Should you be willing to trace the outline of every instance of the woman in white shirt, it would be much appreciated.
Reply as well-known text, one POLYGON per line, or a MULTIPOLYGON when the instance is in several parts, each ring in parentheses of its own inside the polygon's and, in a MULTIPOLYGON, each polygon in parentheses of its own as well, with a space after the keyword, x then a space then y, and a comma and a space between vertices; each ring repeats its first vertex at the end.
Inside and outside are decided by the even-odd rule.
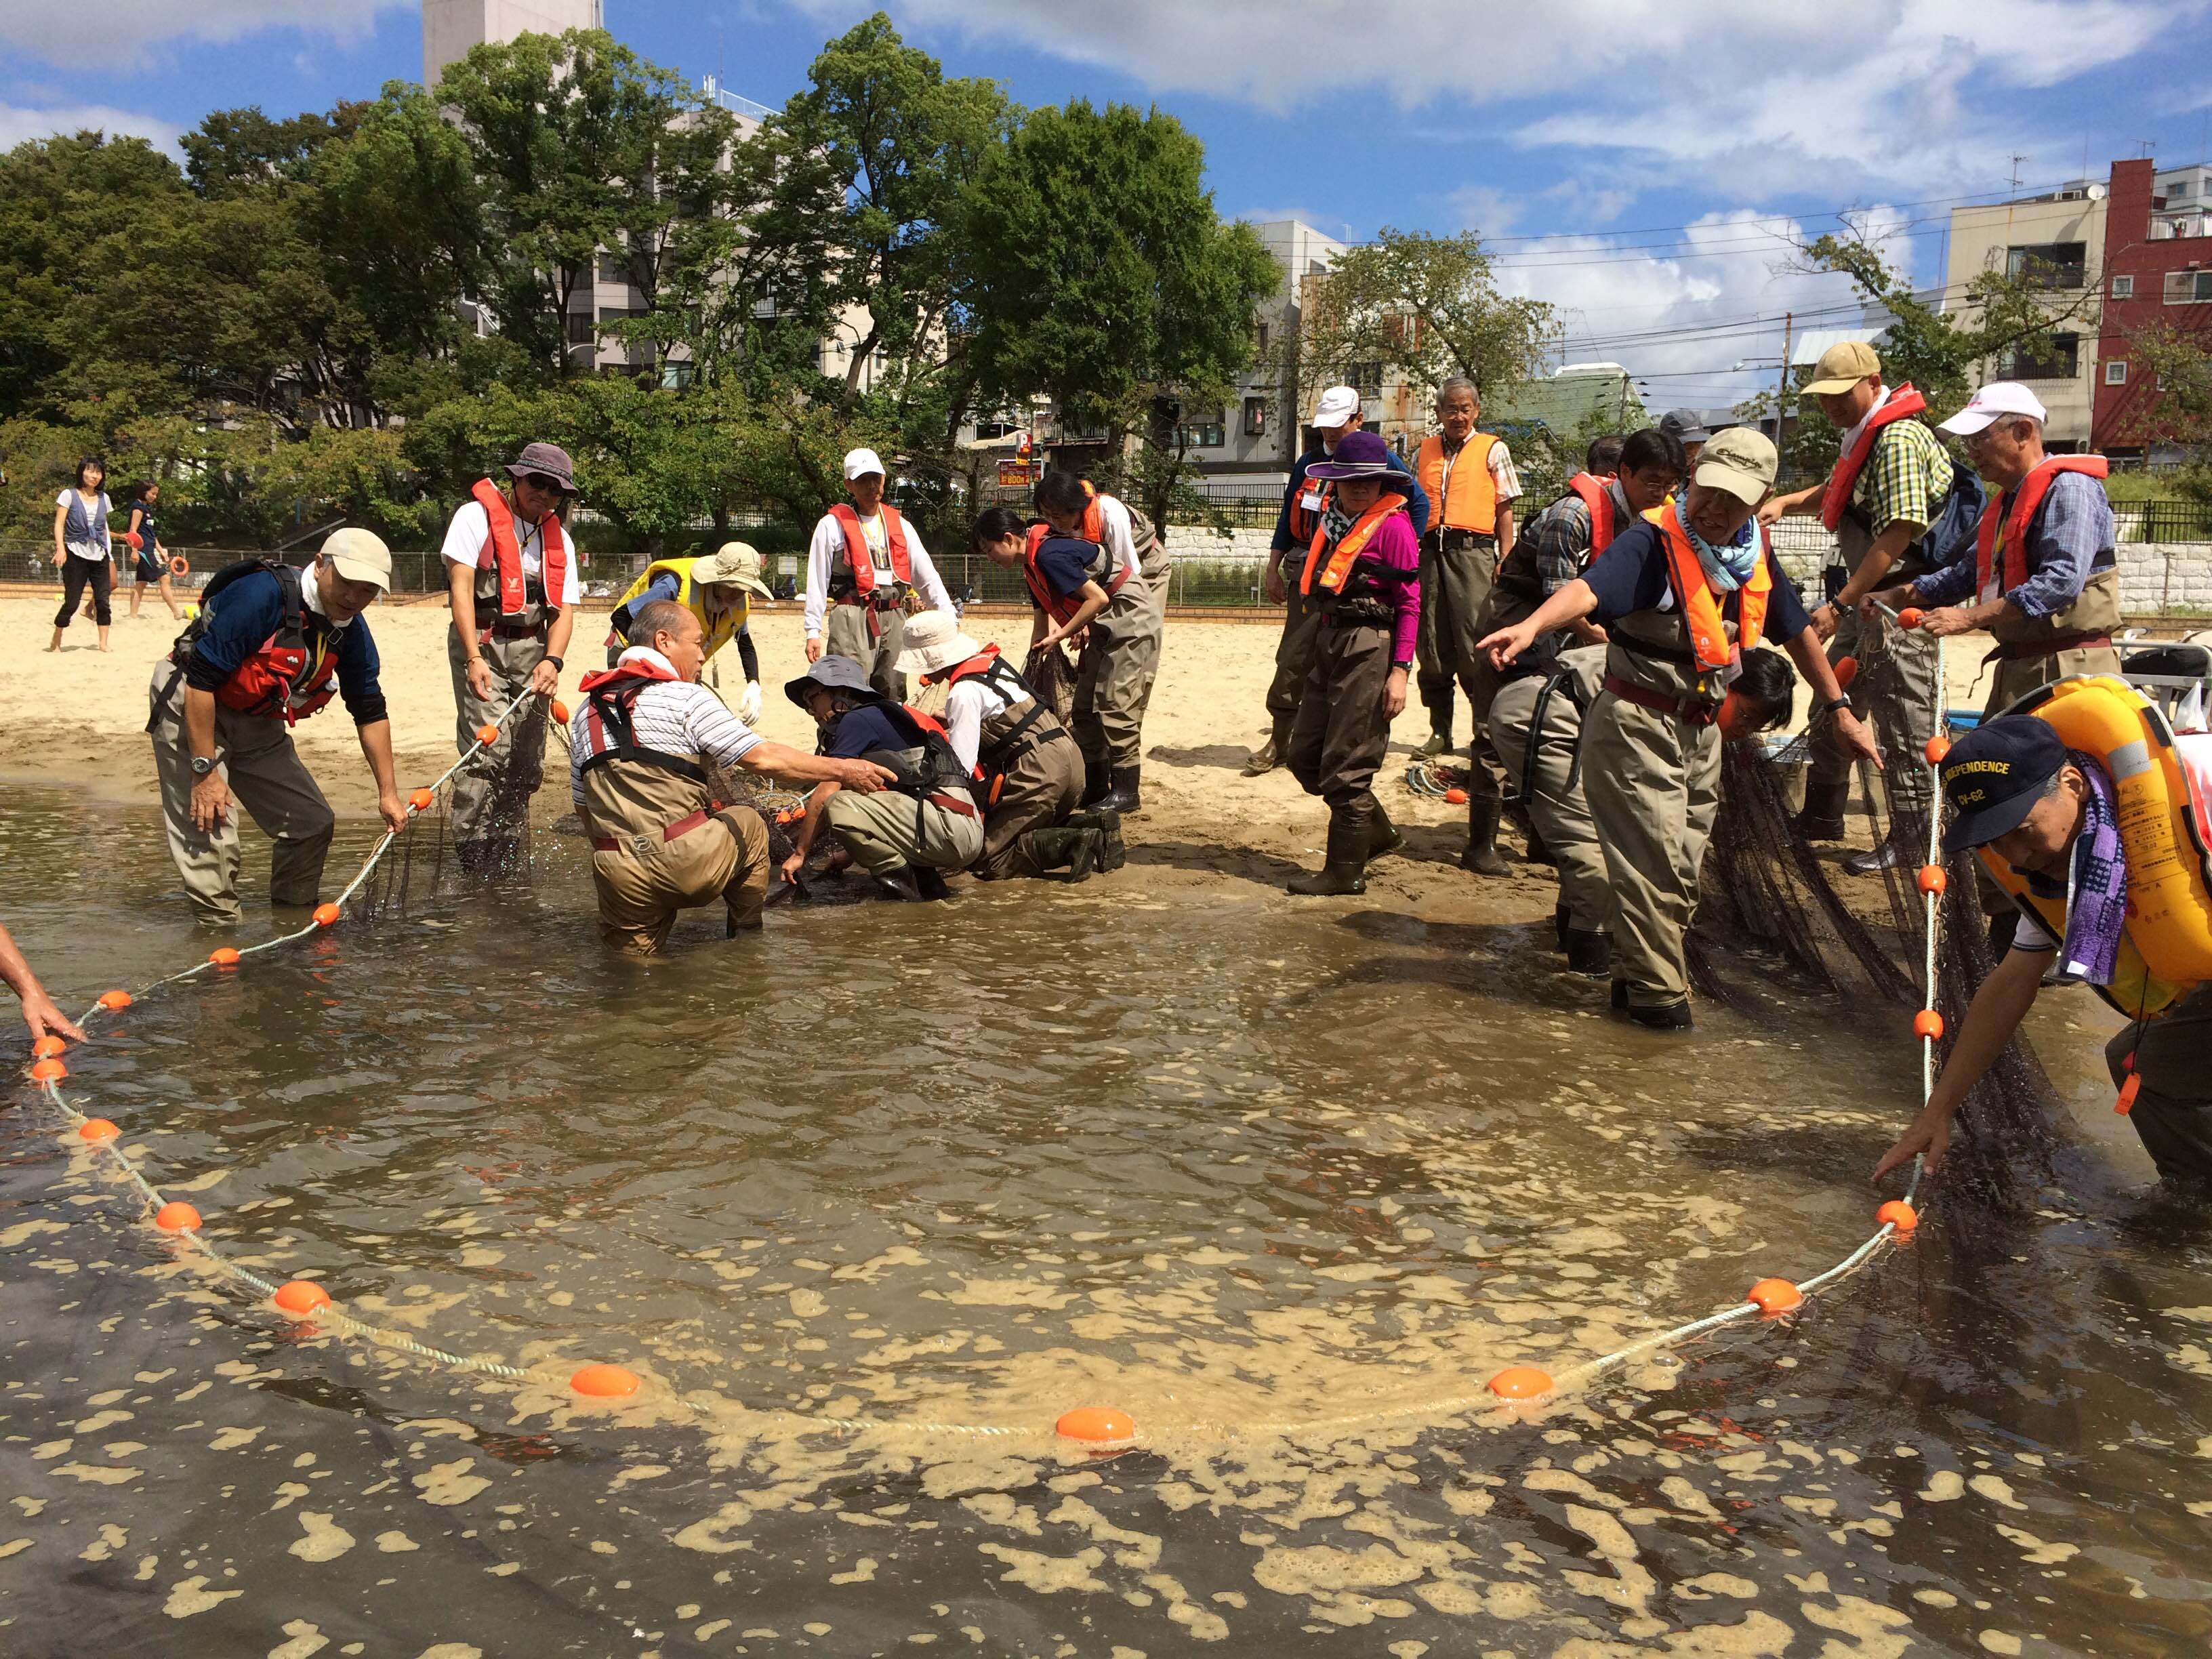
POLYGON ((65 594, 56 617, 49 651, 58 651, 88 585, 93 595, 99 650, 109 651, 112 570, 108 517, 110 502, 103 489, 104 462, 88 456, 78 462, 75 484, 58 495, 53 527, 55 566, 62 571, 65 594))

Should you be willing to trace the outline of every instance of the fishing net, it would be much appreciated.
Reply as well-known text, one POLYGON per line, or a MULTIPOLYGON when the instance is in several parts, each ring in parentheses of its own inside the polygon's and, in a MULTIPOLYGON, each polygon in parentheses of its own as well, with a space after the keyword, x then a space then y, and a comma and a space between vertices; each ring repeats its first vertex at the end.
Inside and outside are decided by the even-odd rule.
POLYGON ((1079 672, 1077 659, 1070 656, 1063 644, 1031 649, 1024 663, 1022 676, 1034 696, 1050 708, 1063 726, 1071 720, 1079 672))

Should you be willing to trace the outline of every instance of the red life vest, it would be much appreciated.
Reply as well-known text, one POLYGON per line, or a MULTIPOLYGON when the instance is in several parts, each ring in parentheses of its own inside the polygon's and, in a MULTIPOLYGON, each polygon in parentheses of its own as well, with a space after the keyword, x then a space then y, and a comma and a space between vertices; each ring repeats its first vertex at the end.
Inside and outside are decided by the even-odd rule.
POLYGON ((1909 383, 1898 386, 1882 406, 1870 414, 1849 452, 1839 458, 1832 471, 1821 501, 1820 516, 1824 526, 1832 532, 1837 528, 1849 506, 1855 486, 1881 429, 1893 422, 1917 415, 1926 410, 1925 399, 1909 383))
MULTIPOLYGON (((507 618, 526 614, 530 603, 514 515, 506 497, 489 478, 480 480, 471 488, 471 497, 486 509, 489 532, 477 557, 478 570, 497 570, 499 616, 507 618)), ((568 552, 559 516, 550 512, 536 526, 542 532, 542 583, 546 609, 559 610, 566 586, 568 552)))
MULTIPOLYGON (((1729 665, 1738 649, 1729 642, 1723 608, 1723 596, 1716 592, 1678 516, 1679 509, 1664 512, 1655 522, 1662 535, 1670 585, 1691 640, 1696 665, 1701 672, 1711 672, 1729 665)), ((1763 544, 1760 559, 1739 592, 1738 640, 1745 648, 1757 642, 1762 635, 1772 582, 1763 544)))
MULTIPOLYGON (((1056 593, 1041 569, 1037 557, 1042 541, 1053 533, 1049 526, 1040 523, 1030 526, 1024 554, 1024 577, 1035 605, 1058 623, 1064 624, 1073 617, 1082 604, 1079 594, 1063 596, 1056 593)), ((1110 563, 1112 556, 1103 542, 1103 526, 1096 499, 1087 507, 1079 539, 1091 542, 1110 563)), ((1101 583, 1109 600, 1121 591, 1131 575, 1131 566, 1120 566, 1110 577, 1101 583)))
POLYGON ((1567 480, 1568 489, 1583 501, 1588 511, 1591 526, 1590 550, 1586 564, 1603 552, 1613 537, 1613 516, 1608 487, 1614 474, 1601 477, 1580 471, 1567 480))
MULTIPOLYGON (((851 506, 841 502, 830 507, 830 516, 837 522, 843 535, 845 560, 852 573, 855 593, 866 599, 878 586, 878 576, 859 514, 851 506)), ((892 580, 900 584, 912 586, 910 550, 902 520, 896 510, 885 502, 878 507, 884 524, 892 580)))
POLYGON ((1292 491, 1286 527, 1293 544, 1308 544, 1318 527, 1322 515, 1326 510, 1333 492, 1333 483, 1302 477, 1292 491), (1319 509, 1309 509, 1304 506, 1304 497, 1317 484, 1319 509))
POLYGON ((2027 580, 2027 535, 2049 489, 2061 472, 2077 472, 2101 480, 2109 475, 2109 461, 2102 455, 2048 455, 2016 485, 2008 498, 1994 497, 1985 508, 1978 528, 1976 596, 1990 590, 1992 568, 2001 531, 2002 544, 2002 592, 2017 588, 2027 580))
POLYGON ((635 707, 639 696, 652 684, 681 683, 678 675, 657 663, 640 657, 622 663, 617 667, 585 675, 580 687, 585 699, 579 724, 586 753, 579 769, 587 771, 614 760, 631 761, 660 768, 702 784, 707 781, 705 770, 696 757, 681 757, 638 745, 634 736, 635 707))
POLYGON ((1327 594, 1342 594, 1348 576, 1369 542, 1392 514, 1407 512, 1406 497, 1386 489, 1343 535, 1323 562, 1326 528, 1316 528, 1300 582, 1300 593, 1311 596, 1317 584, 1327 594))
POLYGON ((320 710, 336 694, 337 630, 325 628, 313 641, 308 640, 300 569, 274 561, 256 559, 235 562, 211 576, 200 595, 201 612, 172 647, 171 659, 181 670, 206 628, 210 604, 226 589, 244 576, 267 570, 278 579, 283 613, 276 629, 237 666, 214 694, 220 705, 252 717, 283 718, 289 726, 320 710))

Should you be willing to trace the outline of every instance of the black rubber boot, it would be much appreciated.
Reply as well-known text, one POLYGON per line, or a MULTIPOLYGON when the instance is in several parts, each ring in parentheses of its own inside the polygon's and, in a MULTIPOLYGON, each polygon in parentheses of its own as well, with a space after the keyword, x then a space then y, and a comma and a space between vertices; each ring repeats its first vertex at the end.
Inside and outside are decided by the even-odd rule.
POLYGON ((1448 679, 1441 686, 1428 684, 1419 686, 1420 700, 1431 714, 1431 735, 1418 751, 1421 758, 1429 759, 1449 752, 1453 746, 1451 732, 1454 720, 1455 699, 1452 682, 1448 679))
POLYGON ((1629 1007, 1627 983, 1624 980, 1615 979, 1611 981, 1610 1006, 1613 1010, 1625 1012, 1629 1007))
POLYGON ((1365 857, 1369 861, 1397 850, 1404 845, 1404 836, 1378 804, 1371 812, 1365 847, 1365 857))
POLYGON ((1121 835, 1120 813, 1115 810, 1079 811, 1070 815, 1060 828, 1097 830, 1101 839, 1096 867, 1102 872, 1109 873, 1122 867, 1127 862, 1126 845, 1121 835))
POLYGON ((1808 780, 1804 807, 1790 822, 1791 832, 1809 842, 1841 840, 1845 833, 1844 815, 1848 804, 1850 785, 1848 778, 1839 783, 1821 785, 1808 780))
POLYGON ((1612 956, 1610 935, 1603 931, 1584 930, 1566 927, 1562 931, 1562 945, 1570 971, 1592 980, 1608 976, 1612 956))
POLYGON ((912 872, 919 896, 925 901, 942 901, 950 898, 950 889, 941 872, 931 866, 916 866, 912 867, 912 872))
POLYGON ((1133 815, 1142 811, 1140 791, 1140 766, 1111 768, 1109 788, 1105 794, 1085 805, 1102 811, 1110 811, 1121 815, 1133 815))
POLYGON ((1320 872, 1291 878, 1287 884, 1287 891, 1297 896, 1344 896, 1362 894, 1367 890, 1364 872, 1370 827, 1364 823, 1344 824, 1332 819, 1328 836, 1325 864, 1320 872))
POLYGON ((1495 796, 1476 796, 1469 800, 1469 838, 1459 860, 1462 867, 1474 873, 1492 877, 1509 875, 1510 867, 1496 849, 1495 842, 1503 811, 1503 802, 1495 796))
POLYGON ((1562 902, 1555 906, 1553 920, 1556 943, 1562 952, 1565 950, 1571 913, 1568 906, 1562 902))
POLYGON ((896 871, 872 877, 879 897, 896 902, 921 902, 922 896, 911 867, 902 867, 896 871))
POLYGON ((1668 1032, 1686 1031, 1694 1029, 1690 1004, 1686 1000, 1656 1006, 1632 1006, 1626 1011, 1631 1022, 1651 1030, 1668 1032))
POLYGON ((1109 762, 1103 758, 1094 759, 1085 757, 1085 787, 1079 805, 1085 809, 1092 807, 1104 798, 1112 789, 1111 769, 1109 762))
POLYGON ((1097 869, 1103 836, 1096 829, 1066 825, 1032 832, 1028 838, 1032 855, 1042 870, 1068 869, 1071 882, 1084 882, 1097 869))
POLYGON ((1273 718, 1271 735, 1264 744, 1254 751, 1243 769, 1243 775, 1249 777, 1263 775, 1282 764, 1287 751, 1293 716, 1277 714, 1273 718))

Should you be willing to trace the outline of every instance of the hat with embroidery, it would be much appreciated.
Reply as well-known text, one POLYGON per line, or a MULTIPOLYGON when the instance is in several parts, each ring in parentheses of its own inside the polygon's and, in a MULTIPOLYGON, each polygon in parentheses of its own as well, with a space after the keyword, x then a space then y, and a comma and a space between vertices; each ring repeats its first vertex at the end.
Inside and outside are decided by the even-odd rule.
POLYGON ((1955 814, 1942 843, 1948 853, 1983 846, 2018 827, 2066 763, 2067 748, 2055 729, 2045 720, 2027 714, 2003 716, 1983 724, 1953 744, 1940 767, 1940 781, 1945 801, 1955 814))

